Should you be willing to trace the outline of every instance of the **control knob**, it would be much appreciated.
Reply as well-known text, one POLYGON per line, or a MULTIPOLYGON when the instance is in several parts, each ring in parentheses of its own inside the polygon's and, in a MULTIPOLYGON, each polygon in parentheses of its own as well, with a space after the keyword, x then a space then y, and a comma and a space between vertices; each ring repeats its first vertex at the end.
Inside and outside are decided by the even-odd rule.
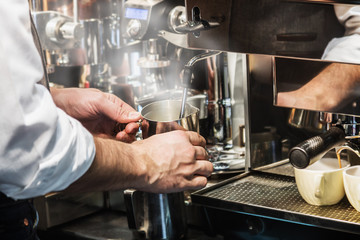
POLYGON ((127 35, 132 38, 136 38, 139 34, 142 26, 141 27, 141 23, 140 21, 136 19, 131 19, 133 20, 130 20, 127 26, 126 31, 127 35))

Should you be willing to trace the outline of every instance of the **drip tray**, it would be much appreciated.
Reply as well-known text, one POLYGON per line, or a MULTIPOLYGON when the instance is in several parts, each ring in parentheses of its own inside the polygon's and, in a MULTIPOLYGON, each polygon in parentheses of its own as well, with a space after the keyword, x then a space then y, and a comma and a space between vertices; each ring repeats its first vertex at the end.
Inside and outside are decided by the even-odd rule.
POLYGON ((338 204, 330 206, 316 206, 310 205, 303 200, 299 193, 293 176, 286 176, 267 172, 255 171, 255 170, 234 177, 191 194, 192 203, 208 207, 229 211, 237 212, 291 222, 358 234, 360 233, 360 212, 358 212, 351 206, 346 197, 338 204))

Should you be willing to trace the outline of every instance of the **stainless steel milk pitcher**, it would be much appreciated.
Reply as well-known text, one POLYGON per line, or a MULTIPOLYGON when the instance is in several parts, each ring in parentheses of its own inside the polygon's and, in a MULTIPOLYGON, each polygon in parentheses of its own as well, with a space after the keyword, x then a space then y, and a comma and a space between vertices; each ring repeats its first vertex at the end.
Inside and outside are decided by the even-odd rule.
MULTIPOLYGON (((180 192, 165 194, 160 194, 150 193, 133 190, 125 190, 125 204, 127 209, 129 229, 136 229, 135 233, 139 239, 182 239, 186 237, 187 229, 187 222, 184 198, 184 193, 180 192)), ((153 135, 179 129, 189 130, 199 132, 199 109, 187 104, 185 108, 185 114, 183 118, 179 118, 179 114, 181 107, 181 101, 173 100, 166 100, 149 104, 142 109, 141 113, 143 117, 142 136, 144 139, 153 135), (146 120, 146 128, 144 125, 146 120)))

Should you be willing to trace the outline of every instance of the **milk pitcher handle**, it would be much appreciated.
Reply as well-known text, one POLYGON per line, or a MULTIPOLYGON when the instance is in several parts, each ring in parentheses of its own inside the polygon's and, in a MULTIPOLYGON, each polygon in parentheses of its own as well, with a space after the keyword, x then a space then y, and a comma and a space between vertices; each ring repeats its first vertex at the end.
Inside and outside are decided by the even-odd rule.
POLYGON ((143 196, 143 192, 135 190, 129 189, 128 189, 124 191, 124 201, 126 209, 128 224, 129 229, 140 230, 142 226, 142 222, 144 214, 144 206, 143 201, 144 197, 143 196))

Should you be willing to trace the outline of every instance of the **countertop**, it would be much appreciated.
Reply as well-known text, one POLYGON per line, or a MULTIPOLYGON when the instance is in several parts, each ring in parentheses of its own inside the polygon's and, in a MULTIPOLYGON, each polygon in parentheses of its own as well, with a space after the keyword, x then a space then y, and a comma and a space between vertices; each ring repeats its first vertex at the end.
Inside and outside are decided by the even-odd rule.
MULTIPOLYGON (((122 240, 135 240, 133 233, 128 227, 126 214, 124 212, 111 210, 106 209, 82 218, 73 221, 66 224, 51 228, 45 231, 39 231, 38 234, 41 240, 58 240, 62 239, 73 240, 88 240, 92 239, 101 240, 105 239, 122 240)), ((186 240, 223 240, 223 236, 211 236, 205 233, 203 230, 193 226, 189 226, 186 240)))

